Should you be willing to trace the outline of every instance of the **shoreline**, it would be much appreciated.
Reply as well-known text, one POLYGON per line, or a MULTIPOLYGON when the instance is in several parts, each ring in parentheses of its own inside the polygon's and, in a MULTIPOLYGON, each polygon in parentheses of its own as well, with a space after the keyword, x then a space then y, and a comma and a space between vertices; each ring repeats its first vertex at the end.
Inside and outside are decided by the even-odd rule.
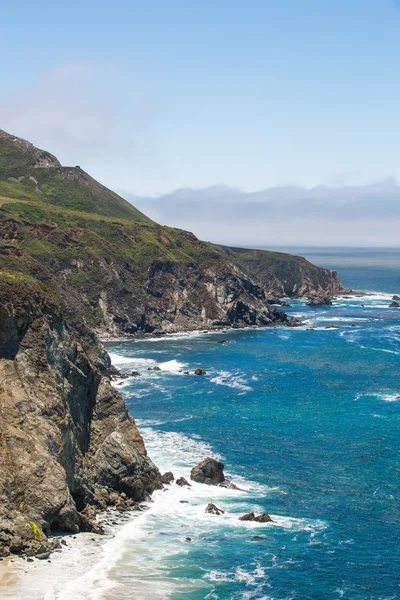
MULTIPOLYGON (((0 598, 4 589, 7 595, 3 597, 15 600, 29 599, 29 590, 22 597, 19 592, 22 584, 27 587, 35 582, 38 573, 43 574, 59 570, 61 564, 69 570, 68 554, 79 553, 82 545, 95 555, 94 560, 103 560, 102 553, 106 544, 115 537, 125 524, 131 524, 135 521, 135 517, 126 512, 127 520, 111 527, 111 530, 107 531, 105 536, 95 536, 94 534, 80 533, 76 535, 77 541, 70 536, 62 535, 69 541, 68 548, 63 548, 62 552, 57 554, 53 553, 50 558, 50 566, 44 561, 35 558, 33 562, 28 562, 22 558, 15 556, 8 557, 0 560, 0 598), (91 538, 96 538, 93 542, 91 538)), ((141 336, 135 335, 125 338, 121 338, 102 340, 110 344, 123 341, 130 342, 146 339, 163 339, 168 340, 171 336, 180 335, 188 337, 205 334, 230 332, 237 332, 244 329, 252 330, 281 328, 280 325, 262 327, 252 326, 241 328, 228 328, 207 331, 199 330, 176 332, 160 336, 149 334, 141 336)), ((386 299, 392 294, 370 293, 368 299, 373 300, 372 296, 386 299)), ((356 300, 360 296, 352 296, 349 300, 356 300)), ((69 597, 63 595, 59 596, 66 599, 69 597)), ((32 600, 40 597, 32 596, 32 600)), ((46 597, 42 594, 41 598, 46 597)))

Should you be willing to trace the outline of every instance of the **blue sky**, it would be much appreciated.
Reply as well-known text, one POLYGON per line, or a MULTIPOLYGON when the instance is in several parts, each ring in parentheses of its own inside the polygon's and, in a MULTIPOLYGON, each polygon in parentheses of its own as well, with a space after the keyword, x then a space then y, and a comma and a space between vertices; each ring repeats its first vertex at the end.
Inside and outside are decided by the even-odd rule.
POLYGON ((0 48, 3 57, 0 104, 0 127, 55 153, 64 164, 78 164, 106 185, 137 202, 143 209, 164 222, 184 226, 209 239, 242 243, 306 243, 398 245, 400 190, 399 128, 400 84, 400 0, 344 0, 154 1, 58 3, 38 1, 2 4, 0 48), (219 226, 229 212, 225 230, 219 226))
POLYGON ((363 183, 392 176, 400 178, 399 135, 400 78, 398 74, 400 51, 400 5, 393 0, 286 0, 220 1, 76 2, 39 2, 2 3, 2 65, 1 126, 53 151, 65 163, 80 164, 111 187, 141 194, 155 194, 186 186, 202 187, 221 182, 249 191, 286 183, 303 185, 363 183))

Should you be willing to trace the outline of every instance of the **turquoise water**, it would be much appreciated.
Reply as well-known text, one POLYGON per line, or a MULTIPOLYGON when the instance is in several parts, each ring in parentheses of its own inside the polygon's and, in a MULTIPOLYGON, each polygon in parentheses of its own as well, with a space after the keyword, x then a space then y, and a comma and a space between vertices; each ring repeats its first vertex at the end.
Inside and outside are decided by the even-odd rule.
POLYGON ((116 366, 137 368, 144 376, 120 383, 120 387, 144 437, 150 455, 162 470, 172 469, 175 476, 188 476, 191 467, 206 454, 221 457, 231 478, 250 492, 235 492, 196 484, 190 491, 172 484, 166 492, 157 492, 150 510, 119 533, 118 552, 109 558, 108 584, 113 586, 109 598, 147 597, 197 600, 202 598, 313 599, 400 599, 400 517, 399 484, 400 382, 400 310, 387 309, 391 297, 383 293, 400 293, 400 265, 377 266, 375 281, 370 263, 364 266, 351 257, 331 254, 315 262, 324 266, 337 267, 345 285, 382 292, 369 298, 340 300, 331 308, 310 309, 297 300, 287 312, 309 321, 315 329, 262 329, 121 342, 109 348, 116 366), (249 511, 269 511, 275 522, 270 524, 243 523, 237 517, 249 511), (227 511, 221 517, 204 514, 204 508, 210 500, 227 511), (179 370, 205 368, 207 377, 184 376, 179 370), (146 371, 149 365, 161 365, 162 372, 146 371), (324 329, 329 324, 339 325, 339 329, 324 329))

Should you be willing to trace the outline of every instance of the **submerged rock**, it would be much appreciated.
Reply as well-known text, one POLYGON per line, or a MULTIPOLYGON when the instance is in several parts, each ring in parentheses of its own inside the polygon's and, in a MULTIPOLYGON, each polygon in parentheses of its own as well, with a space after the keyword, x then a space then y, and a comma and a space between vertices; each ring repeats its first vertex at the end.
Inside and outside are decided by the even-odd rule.
POLYGON ((193 467, 190 474, 190 478, 195 481, 200 483, 204 483, 210 485, 216 485, 220 484, 225 481, 225 477, 223 473, 224 468, 224 464, 210 457, 205 457, 197 466, 193 467))
POLYGON ((191 484, 183 477, 181 477, 176 480, 176 484, 181 487, 186 486, 191 487, 191 484))
POLYGON ((253 512, 242 515, 239 519, 239 520, 244 521, 251 521, 264 523, 265 522, 273 522, 273 521, 269 514, 267 513, 266 512, 256 516, 253 512))
POLYGON ((259 522, 271 522, 273 521, 269 514, 265 512, 259 515, 254 518, 254 521, 259 522))
POLYGON ((201 376, 206 375, 206 371, 200 368, 197 368, 194 372, 195 375, 197 375, 201 376))
POLYGON ((213 503, 209 503, 206 508, 205 511, 207 513, 211 514, 220 515, 225 513, 225 511, 221 509, 214 504, 213 503))
POLYGON ((339 326, 331 324, 331 325, 325 327, 325 329, 339 329, 339 326))
POLYGON ((240 517, 239 518, 240 521, 254 521, 255 517, 255 516, 254 512, 249 513, 245 514, 240 517))

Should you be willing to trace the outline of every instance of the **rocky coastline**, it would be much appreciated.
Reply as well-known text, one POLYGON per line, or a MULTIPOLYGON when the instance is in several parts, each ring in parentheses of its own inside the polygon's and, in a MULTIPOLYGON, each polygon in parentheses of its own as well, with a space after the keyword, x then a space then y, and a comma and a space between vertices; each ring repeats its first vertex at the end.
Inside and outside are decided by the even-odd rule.
MULTIPOLYGON (((216 331, 252 327, 295 327, 303 325, 282 310, 296 297, 330 297, 351 292, 342 286, 336 272, 314 266, 303 258, 281 253, 225 247, 200 241, 191 233, 159 225, 77 167, 63 167, 55 157, 25 141, 0 130, 0 463, 0 555, 47 556, 59 544, 59 534, 86 531, 102 533, 96 516, 104 510, 137 511, 153 491, 167 485, 146 452, 145 444, 123 399, 110 383, 115 371, 100 340, 196 331, 216 331)), ((197 375, 205 375, 200 366, 197 375)))

